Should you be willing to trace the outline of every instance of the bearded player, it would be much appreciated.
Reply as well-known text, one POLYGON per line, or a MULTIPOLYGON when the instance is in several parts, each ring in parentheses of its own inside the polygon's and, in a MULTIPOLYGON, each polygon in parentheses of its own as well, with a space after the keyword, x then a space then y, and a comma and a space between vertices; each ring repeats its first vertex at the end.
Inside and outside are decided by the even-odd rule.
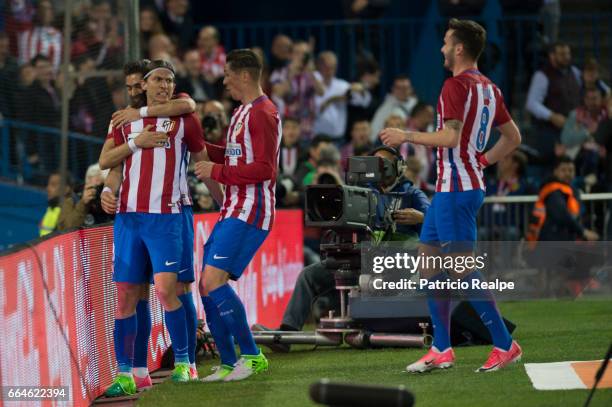
MULTIPOLYGON (((486 33, 483 27, 473 21, 452 19, 446 32, 441 52, 444 56, 444 67, 452 72, 453 77, 446 80, 442 88, 437 109, 438 117, 437 132, 409 132, 392 128, 385 129, 379 134, 383 143, 394 146, 407 142, 437 148, 437 177, 436 192, 422 228, 420 252, 427 256, 439 256, 441 252, 454 256, 472 256, 476 239, 476 217, 485 195, 485 184, 483 178, 483 169, 510 154, 521 142, 520 132, 506 109, 501 92, 496 85, 478 71, 477 61, 485 45, 486 33), (492 127, 496 127, 501 134, 499 141, 490 149, 484 153, 492 127)), ((434 268, 420 268, 421 278, 427 278, 432 285, 446 281, 448 277, 461 279, 469 283, 468 297, 471 304, 491 334, 494 347, 487 360, 477 371, 488 372, 500 369, 520 359, 522 352, 517 342, 513 340, 503 321, 492 295, 488 290, 475 288, 484 279, 480 271, 457 272, 453 270, 442 271, 434 268)), ((408 372, 423 372, 438 368, 448 368, 454 365, 455 355, 450 343, 450 297, 444 290, 428 289, 428 303, 433 325, 434 337, 433 346, 424 357, 406 367, 408 372)))

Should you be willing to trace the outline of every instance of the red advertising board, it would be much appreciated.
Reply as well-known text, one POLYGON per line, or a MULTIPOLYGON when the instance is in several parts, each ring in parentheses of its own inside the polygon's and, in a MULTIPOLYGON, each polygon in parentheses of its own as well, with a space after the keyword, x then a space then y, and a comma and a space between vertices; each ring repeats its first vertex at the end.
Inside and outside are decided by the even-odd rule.
MULTIPOLYGON (((80 230, 56 236, 9 254, 0 257, 0 386, 69 386, 71 405, 88 405, 101 394, 116 372, 113 349, 113 331, 116 291, 112 281, 113 232, 111 226, 80 230)), ((245 305, 251 323, 258 322, 274 326, 278 324, 303 264, 302 213, 297 211, 278 211, 274 228, 239 282, 234 284, 245 305)), ((162 355, 170 344, 169 337, 163 325, 163 313, 160 303, 151 295, 152 331, 149 347, 149 368, 153 370, 159 367, 162 355)), ((202 248, 217 219, 217 213, 195 216, 195 270, 201 270, 202 248)), ((194 290, 200 318, 204 317, 196 286, 194 290)), ((10 406, 33 405, 32 401, 10 402, 10 406)), ((66 404, 45 402, 40 405, 66 404)))

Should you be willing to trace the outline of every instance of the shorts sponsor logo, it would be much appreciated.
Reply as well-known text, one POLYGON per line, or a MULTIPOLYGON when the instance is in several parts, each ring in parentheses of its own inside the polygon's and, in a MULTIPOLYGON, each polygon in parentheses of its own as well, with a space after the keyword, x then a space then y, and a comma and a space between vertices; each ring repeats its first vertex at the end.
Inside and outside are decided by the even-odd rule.
POLYGON ((165 266, 169 266, 173 265, 177 263, 176 261, 173 262, 165 261, 165 266))
POLYGON ((213 259, 217 260, 222 259, 226 259, 229 257, 225 256, 219 256, 216 254, 214 254, 213 259))

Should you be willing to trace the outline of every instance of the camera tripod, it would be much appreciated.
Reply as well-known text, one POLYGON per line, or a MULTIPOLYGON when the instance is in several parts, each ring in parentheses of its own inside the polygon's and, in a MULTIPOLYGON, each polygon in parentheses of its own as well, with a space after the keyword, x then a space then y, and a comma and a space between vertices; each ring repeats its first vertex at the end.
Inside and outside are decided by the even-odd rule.
POLYGON ((349 303, 351 298, 358 297, 360 292, 359 280, 360 270, 360 244, 355 242, 348 242, 344 241, 321 245, 321 251, 326 254, 325 266, 334 273, 335 287, 339 291, 340 304, 339 315, 334 311, 330 311, 327 317, 320 319, 319 325, 315 331, 254 331, 253 335, 256 343, 265 345, 278 344, 308 344, 318 346, 339 346, 345 343, 355 348, 384 347, 429 347, 431 343, 431 336, 427 333, 428 323, 418 323, 419 327, 423 330, 422 334, 388 333, 372 332, 351 317, 349 303))

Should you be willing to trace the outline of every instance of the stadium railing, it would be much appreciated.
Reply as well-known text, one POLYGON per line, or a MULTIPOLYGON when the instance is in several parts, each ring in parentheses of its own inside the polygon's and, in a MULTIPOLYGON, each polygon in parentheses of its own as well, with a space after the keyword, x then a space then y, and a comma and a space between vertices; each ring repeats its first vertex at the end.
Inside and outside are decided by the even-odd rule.
MULTIPOLYGON (((112 278, 113 246, 113 227, 107 224, 47 236, 18 246, 0 254, 0 378, 0 386, 69 386, 69 401, 64 405, 86 406, 103 393, 116 372, 113 349, 113 330, 116 293, 112 278)), ((245 304, 249 322, 277 326, 292 293, 297 277, 303 266, 303 213, 299 210, 277 210, 276 222, 283 227, 274 228, 235 287, 245 304)), ((165 351, 170 345, 170 338, 164 327, 162 307, 151 289, 152 330, 149 345, 149 367, 151 371, 159 368, 165 351)), ((194 215, 194 270, 200 270, 204 244, 218 218, 218 213, 194 215)), ((198 291, 199 273, 195 273, 197 278, 192 290, 199 317, 204 318, 198 291)))
MULTIPOLYGON (((524 196, 490 196, 485 198, 478 220, 479 240, 491 241, 496 240, 506 240, 510 241, 519 240, 526 235, 528 225, 533 205, 537 201, 538 195, 526 195, 524 196)), ((583 225, 600 234, 600 238, 607 241, 610 236, 608 231, 612 207, 612 193, 590 193, 580 195, 583 209, 581 216, 583 225)))
MULTIPOLYGON (((60 155, 61 133, 60 129, 36 125, 30 123, 8 119, 0 120, 0 149, 1 153, 0 176, 9 179, 26 179, 37 176, 47 176, 51 172, 57 169, 59 165, 60 155), (28 161, 28 149, 35 150, 38 156, 39 165, 31 165, 28 161)), ((68 132, 68 169, 76 180, 82 181, 85 175, 85 171, 90 164, 97 162, 104 139, 75 132, 68 132)))

